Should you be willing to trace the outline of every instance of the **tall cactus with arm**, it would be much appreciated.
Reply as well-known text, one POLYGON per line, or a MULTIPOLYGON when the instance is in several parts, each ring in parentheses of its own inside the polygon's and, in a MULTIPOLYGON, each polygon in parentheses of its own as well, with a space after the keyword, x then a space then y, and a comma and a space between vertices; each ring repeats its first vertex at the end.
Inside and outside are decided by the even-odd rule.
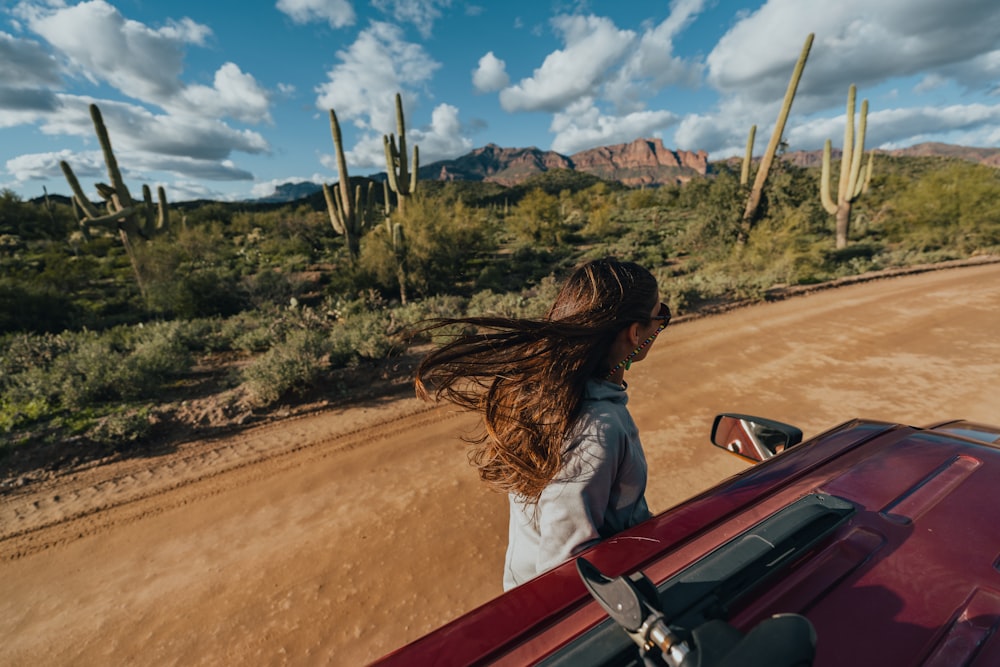
POLYGON ((851 215, 853 204, 869 187, 873 163, 873 153, 869 153, 867 166, 862 177, 862 163, 867 122, 868 100, 862 100, 857 133, 855 133, 855 119, 856 87, 853 83, 849 89, 846 111, 845 130, 836 203, 831 196, 831 141, 827 139, 824 146, 820 188, 821 200, 824 207, 836 220, 836 248, 840 249, 846 247, 849 233, 851 215))
POLYGON ((111 184, 98 183, 94 186, 105 201, 105 212, 101 212, 85 194, 70 165, 65 160, 59 163, 73 194, 74 208, 81 211, 79 221, 84 235, 89 235, 90 228, 99 227, 118 232, 131 264, 141 292, 145 295, 145 288, 139 265, 133 250, 132 237, 141 236, 147 239, 167 229, 169 220, 165 192, 162 186, 158 187, 158 210, 154 209, 149 186, 143 185, 144 200, 141 204, 134 201, 122 177, 103 118, 97 105, 90 104, 90 113, 103 154, 111 184))
POLYGON ((365 226, 364 204, 361 188, 358 184, 353 200, 350 188, 350 180, 347 168, 340 127, 334 110, 330 108, 330 121, 338 168, 339 181, 336 188, 332 189, 324 183, 323 190, 331 223, 335 232, 344 236, 351 260, 356 261, 360 254, 360 238, 365 226))
POLYGON ((405 134, 405 126, 401 96, 398 92, 395 99, 397 123, 398 141, 394 135, 383 135, 389 187, 397 194, 397 207, 400 212, 404 212, 406 199, 415 194, 417 190, 419 162, 419 155, 418 146, 414 145, 413 152, 412 165, 407 164, 407 150, 405 134))
MULTIPOLYGON (((814 37, 814 33, 810 33, 806 39, 798 60, 793 70, 777 120, 768 145, 759 165, 745 208, 739 233, 738 240, 740 244, 746 243, 750 232, 756 220, 765 182, 782 138, 783 132, 811 47, 814 37)), ((748 141, 748 153, 752 153, 752 145, 755 127, 748 141)), ((748 175, 749 159, 744 167, 748 175)))

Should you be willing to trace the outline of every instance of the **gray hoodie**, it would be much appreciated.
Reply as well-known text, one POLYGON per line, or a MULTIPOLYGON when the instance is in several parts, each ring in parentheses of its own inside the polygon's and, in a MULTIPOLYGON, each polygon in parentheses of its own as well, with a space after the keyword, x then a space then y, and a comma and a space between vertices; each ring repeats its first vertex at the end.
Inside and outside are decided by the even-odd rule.
POLYGON ((627 394, 619 384, 591 379, 586 386, 581 413, 567 439, 567 449, 563 468, 542 492, 537 505, 526 504, 521 496, 509 496, 510 513, 509 534, 503 586, 508 590, 565 561, 586 548, 650 517, 644 495, 647 479, 647 466, 637 428, 627 409, 627 394))

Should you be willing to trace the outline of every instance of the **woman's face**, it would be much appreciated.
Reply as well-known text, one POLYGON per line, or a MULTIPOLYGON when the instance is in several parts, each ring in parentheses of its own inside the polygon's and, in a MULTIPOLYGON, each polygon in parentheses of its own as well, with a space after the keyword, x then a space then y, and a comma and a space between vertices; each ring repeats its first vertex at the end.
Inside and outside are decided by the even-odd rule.
POLYGON ((639 335, 640 339, 639 342, 645 341, 649 336, 655 337, 634 357, 633 361, 640 361, 644 359, 655 341, 658 335, 666 325, 660 310, 666 307, 660 301, 659 293, 658 292, 655 304, 651 310, 650 315, 650 321, 645 324, 640 324, 639 335))

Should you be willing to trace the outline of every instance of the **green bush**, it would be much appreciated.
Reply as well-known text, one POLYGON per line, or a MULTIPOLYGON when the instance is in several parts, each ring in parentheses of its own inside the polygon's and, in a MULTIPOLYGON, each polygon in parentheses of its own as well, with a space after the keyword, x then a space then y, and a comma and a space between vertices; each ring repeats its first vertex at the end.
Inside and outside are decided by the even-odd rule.
POLYGON ((354 357, 364 359, 376 360, 385 358, 400 348, 399 326, 395 324, 387 311, 378 311, 357 314, 338 323, 330 332, 330 341, 335 358, 332 363, 336 366, 342 365, 354 357))
POLYGON ((84 433, 88 439, 96 443, 120 448, 124 444, 131 444, 148 437, 152 430, 152 425, 149 407, 123 408, 116 409, 102 418, 96 419, 94 425, 84 433))
POLYGON ((326 369, 332 346, 330 340, 319 331, 299 330, 291 333, 286 339, 252 362, 242 372, 243 385, 252 404, 259 407, 265 407, 273 404, 289 394, 310 387, 326 369))

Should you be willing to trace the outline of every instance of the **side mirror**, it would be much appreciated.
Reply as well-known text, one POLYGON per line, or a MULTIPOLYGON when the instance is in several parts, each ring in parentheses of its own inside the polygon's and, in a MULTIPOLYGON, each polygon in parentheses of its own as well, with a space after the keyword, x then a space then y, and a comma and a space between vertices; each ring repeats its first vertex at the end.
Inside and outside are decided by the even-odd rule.
POLYGON ((779 422, 754 416, 727 413, 716 416, 712 427, 711 440, 713 444, 744 459, 757 463, 764 461, 802 441, 803 435, 801 429, 779 422))

